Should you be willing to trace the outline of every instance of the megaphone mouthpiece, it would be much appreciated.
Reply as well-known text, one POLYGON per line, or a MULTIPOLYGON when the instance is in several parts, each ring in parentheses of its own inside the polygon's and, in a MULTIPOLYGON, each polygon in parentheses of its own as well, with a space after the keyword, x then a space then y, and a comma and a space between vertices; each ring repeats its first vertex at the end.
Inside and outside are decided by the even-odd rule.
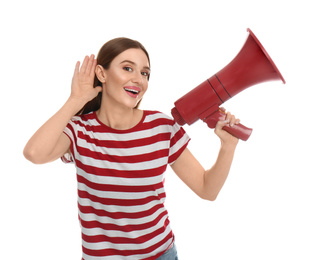
POLYGON ((182 117, 176 108, 174 107, 171 111, 171 113, 174 119, 178 124, 182 126, 186 124, 186 122, 182 117))

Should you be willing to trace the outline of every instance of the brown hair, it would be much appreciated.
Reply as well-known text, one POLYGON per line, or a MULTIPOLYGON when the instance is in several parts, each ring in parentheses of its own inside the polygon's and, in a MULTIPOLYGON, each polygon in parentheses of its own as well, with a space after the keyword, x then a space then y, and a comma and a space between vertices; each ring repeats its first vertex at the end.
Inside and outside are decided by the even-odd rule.
MULTIPOLYGON (((147 57, 150 65, 150 59, 148 53, 144 47, 140 42, 127 38, 123 37, 119 37, 111 40, 105 43, 101 48, 98 53, 97 58, 97 64, 102 66, 105 69, 109 69, 110 65, 114 58, 124 51, 131 48, 140 49, 145 53, 147 57)), ((76 115, 85 114, 93 111, 97 111, 101 106, 102 92, 98 93, 97 97, 85 104, 83 108, 76 115)), ((98 86, 102 86, 102 84, 99 80, 95 74, 94 84, 94 88, 98 86)), ((140 102, 136 105, 136 109, 139 106, 140 102)))

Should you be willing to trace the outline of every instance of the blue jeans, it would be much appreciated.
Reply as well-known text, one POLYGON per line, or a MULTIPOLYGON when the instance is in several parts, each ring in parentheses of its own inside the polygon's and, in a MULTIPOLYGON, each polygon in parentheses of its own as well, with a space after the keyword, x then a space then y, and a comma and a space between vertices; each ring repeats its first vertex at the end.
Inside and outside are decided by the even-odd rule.
POLYGON ((175 244, 173 244, 173 246, 163 254, 163 255, 156 259, 157 260, 177 260, 179 259, 177 254, 177 250, 175 244))

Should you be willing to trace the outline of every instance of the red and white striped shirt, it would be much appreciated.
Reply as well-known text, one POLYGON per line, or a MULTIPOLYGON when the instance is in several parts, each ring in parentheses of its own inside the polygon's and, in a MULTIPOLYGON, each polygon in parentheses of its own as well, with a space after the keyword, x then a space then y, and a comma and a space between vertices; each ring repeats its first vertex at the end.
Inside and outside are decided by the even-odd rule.
POLYGON ((167 165, 173 163, 186 147, 190 139, 183 129, 176 124, 171 118, 157 111, 145 111, 142 120, 134 127, 128 130, 118 130, 110 128, 99 121, 95 112, 84 115, 73 117, 64 131, 71 140, 71 155, 61 157, 64 162, 74 162, 76 166, 78 186, 78 205, 82 236, 83 259, 88 260, 120 260, 155 259, 162 255, 172 244, 175 238, 171 229, 167 211, 164 206, 165 197, 164 182, 164 175, 167 165))

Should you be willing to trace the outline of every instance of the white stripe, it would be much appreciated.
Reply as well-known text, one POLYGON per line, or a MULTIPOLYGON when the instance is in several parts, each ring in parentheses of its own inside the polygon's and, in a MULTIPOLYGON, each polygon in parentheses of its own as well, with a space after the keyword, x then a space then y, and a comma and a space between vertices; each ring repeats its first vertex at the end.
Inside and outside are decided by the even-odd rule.
MULTIPOLYGON (((110 246, 113 245, 112 248, 114 248, 120 250, 135 250, 149 247, 159 242, 170 233, 171 229, 167 227, 163 233, 161 233, 155 237, 143 243, 139 244, 133 244, 135 243, 127 244, 119 244, 108 242, 102 242, 90 243, 83 240, 82 242, 84 247, 94 250, 107 249, 112 247, 110 246)), ((145 232, 141 235, 149 234, 149 231, 148 233, 144 231, 145 232)), ((127 232, 127 235, 124 237, 129 237, 127 232)))
POLYGON ((96 146, 89 143, 85 140, 83 139, 79 139, 78 142, 78 146, 84 148, 88 149, 93 152, 97 152, 105 154, 121 156, 125 156, 140 155, 153 152, 164 149, 169 149, 170 145, 170 140, 158 141, 148 145, 141 146, 129 148, 111 148, 96 146))
MULTIPOLYGON (((133 213, 137 213, 149 210, 155 206, 158 205, 158 201, 149 201, 151 202, 141 205, 133 206, 127 207, 129 206, 108 205, 104 205, 104 210, 112 213, 116 212, 133 213)), ((98 210, 103 209, 103 207, 102 203, 96 202, 94 202, 87 198, 78 198, 78 201, 80 205, 85 206, 90 206, 98 210)), ((163 198, 162 201, 164 200, 163 198)))
MULTIPOLYGON (((74 141, 73 134, 71 130, 70 129, 66 127, 64 130, 64 131, 70 138, 74 143, 74 141)), ((74 124, 73 126, 71 122, 70 124, 72 125, 73 129, 75 129, 74 124)), ((75 148, 75 145, 74 146, 75 148)))
POLYGON ((169 157, 170 156, 179 151, 179 150, 189 139, 190 138, 186 135, 182 135, 184 136, 176 142, 170 149, 170 153, 169 157))
POLYGON ((157 119, 165 119, 172 120, 172 118, 168 116, 167 115, 160 112, 159 113, 151 114, 146 116, 144 122, 149 122, 153 121, 157 119))
POLYGON ((86 254, 83 254, 83 258, 86 260, 134 260, 147 258, 155 255, 161 252, 162 252, 166 251, 169 246, 171 245, 173 237, 172 239, 171 237, 165 244, 158 248, 153 252, 149 254, 143 254, 128 256, 102 256, 98 257, 94 256, 90 256, 86 254))
POLYGON ((144 138, 153 137, 155 132, 155 134, 164 133, 169 133, 170 135, 170 130, 171 126, 169 125, 160 125, 153 128, 133 132, 129 133, 104 133, 98 132, 88 131, 82 126, 76 125, 77 130, 81 131, 86 135, 98 140, 120 141, 137 140, 144 138))
POLYGON ((83 118, 79 116, 75 116, 70 120, 76 123, 77 122, 79 122, 86 126, 100 126, 100 123, 95 119, 89 119, 86 121, 82 119, 83 118))
POLYGON ((160 194, 165 192, 164 188, 157 189, 153 191, 153 190, 142 192, 119 192, 99 190, 93 189, 87 186, 86 184, 78 182, 78 189, 82 191, 87 191, 89 194, 94 195, 101 198, 116 199, 126 200, 131 199, 143 199, 152 196, 160 194))
POLYGON ((137 186, 141 186, 158 184, 159 183, 163 181, 164 176, 163 174, 156 176, 152 177, 140 178, 124 178, 112 176, 99 176, 94 174, 88 173, 79 168, 77 168, 77 173, 81 176, 94 183, 102 184, 115 185, 137 186))
MULTIPOLYGON (((99 228, 86 228, 82 226, 81 227, 82 231, 85 235, 92 236, 101 235, 103 234, 110 237, 126 237, 134 239, 142 236, 146 234, 152 233, 161 228, 162 228, 168 216, 164 215, 156 225, 146 229, 141 230, 137 230, 129 232, 127 232, 116 230, 105 230, 98 227, 99 228)), ((165 228, 171 231, 170 224, 165 228)))
POLYGON ((94 159, 90 157, 82 156, 76 156, 76 159, 80 161, 85 165, 87 165, 98 168, 106 169, 110 169, 124 171, 133 171, 146 170, 158 168, 167 165, 167 157, 164 157, 149 161, 140 162, 136 163, 129 163, 111 162, 103 160, 98 159, 94 159))

